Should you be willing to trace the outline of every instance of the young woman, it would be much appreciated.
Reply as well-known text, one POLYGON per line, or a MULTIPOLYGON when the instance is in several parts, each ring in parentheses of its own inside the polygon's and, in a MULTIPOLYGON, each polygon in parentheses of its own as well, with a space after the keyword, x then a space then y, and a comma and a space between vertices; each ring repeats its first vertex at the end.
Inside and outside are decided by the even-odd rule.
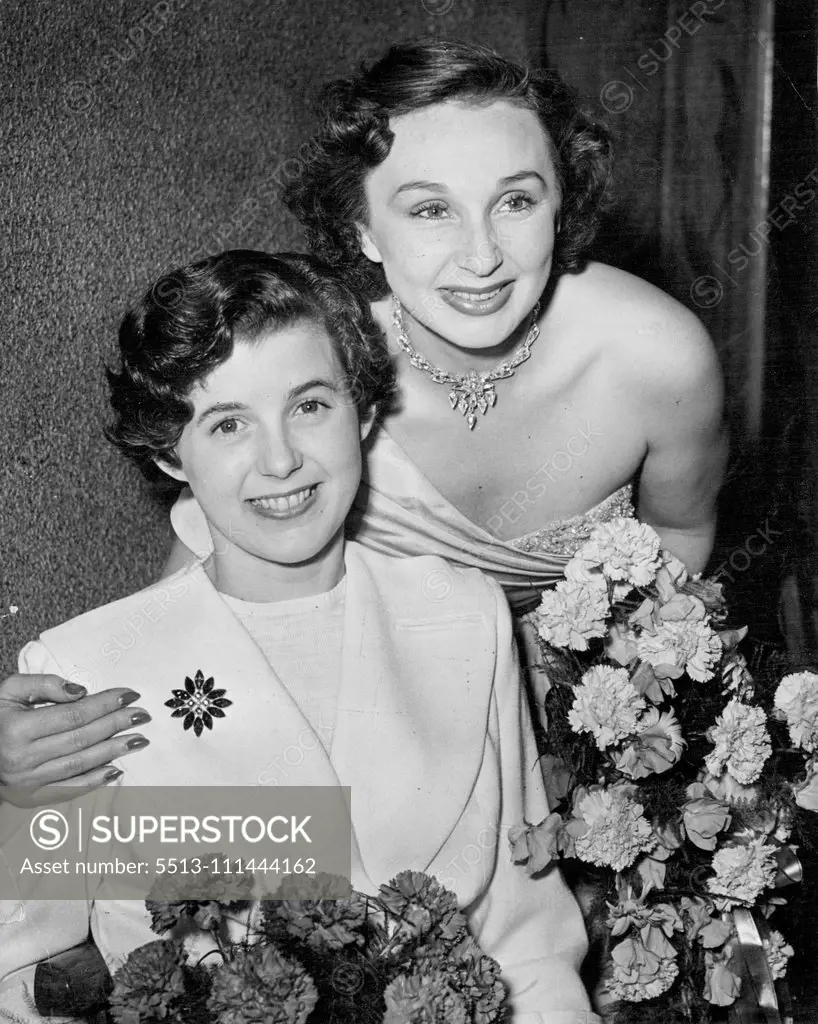
MULTIPOLYGON (((693 572, 702 570, 710 553, 725 450, 720 372, 712 344, 696 317, 649 284, 614 268, 586 261, 610 167, 609 145, 603 129, 578 109, 572 95, 553 73, 535 74, 480 47, 435 41, 397 45, 357 76, 330 85, 322 101, 322 123, 285 198, 306 227, 309 244, 367 296, 388 338, 398 372, 399 402, 369 443, 356 515, 359 543, 395 555, 435 553, 488 572, 501 583, 516 613, 520 638, 531 637, 525 616, 596 520, 635 510, 693 572)), ((110 759, 126 751, 129 709, 117 707, 122 691, 105 691, 85 700, 65 691, 61 679, 12 680, 0 685, 0 781, 42 784, 66 778, 97 786, 110 759), (30 700, 54 700, 58 705, 32 713, 30 700)), ((182 542, 199 553, 210 541, 194 501, 181 501, 172 518, 182 542)), ((170 567, 192 557, 179 543, 170 567)), ((548 681, 538 674, 534 684, 541 694, 548 681)))
MULTIPOLYGON (((349 786, 352 794, 352 878, 354 887, 370 892, 401 869, 446 875, 479 943, 499 961, 510 992, 514 1024, 572 1024, 593 1019, 577 972, 586 946, 579 911, 556 870, 536 879, 512 862, 505 831, 522 820, 542 820, 547 806, 513 644, 509 611, 499 586, 476 571, 459 572, 445 605, 423 583, 452 569, 438 557, 396 560, 344 540, 344 522, 360 482, 361 443, 393 387, 392 368, 366 305, 315 259, 237 251, 211 258, 172 274, 178 301, 167 311, 149 292, 119 332, 123 369, 109 378, 117 420, 111 437, 138 465, 188 483, 202 509, 213 546, 210 558, 173 577, 173 595, 154 615, 162 583, 45 632, 20 656, 23 670, 102 677, 109 669, 127 686, 141 687, 151 756, 124 760, 118 786, 257 786, 271 757, 302 736, 303 759, 290 772, 289 785, 349 786), (167 705, 198 665, 222 693, 209 707, 193 700, 186 719, 167 705), (118 646, 114 641, 138 613, 145 619, 138 645, 118 646), (462 864, 461 852, 483 836, 479 861, 462 864), (351 402, 349 381, 361 382, 351 402)), ((97 897, 90 906, 83 900, 29 902, 21 915, 0 903, 0 1008, 28 1022, 24 992, 37 961, 85 941, 89 926, 111 968, 137 946, 154 938, 143 902, 97 897)))

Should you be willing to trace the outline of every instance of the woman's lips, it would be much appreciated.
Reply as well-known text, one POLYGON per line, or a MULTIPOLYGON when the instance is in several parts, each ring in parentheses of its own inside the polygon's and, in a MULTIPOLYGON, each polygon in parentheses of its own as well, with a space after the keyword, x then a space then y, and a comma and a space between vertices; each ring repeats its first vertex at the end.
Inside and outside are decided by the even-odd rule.
POLYGON ((315 503, 318 485, 313 485, 287 495, 278 497, 272 496, 262 498, 252 499, 248 501, 255 512, 265 518, 276 519, 291 519, 303 514, 315 503))
POLYGON ((511 296, 512 282, 505 282, 496 286, 479 290, 443 288, 439 289, 440 295, 447 304, 459 312, 472 316, 481 316, 493 314, 505 306, 511 296))

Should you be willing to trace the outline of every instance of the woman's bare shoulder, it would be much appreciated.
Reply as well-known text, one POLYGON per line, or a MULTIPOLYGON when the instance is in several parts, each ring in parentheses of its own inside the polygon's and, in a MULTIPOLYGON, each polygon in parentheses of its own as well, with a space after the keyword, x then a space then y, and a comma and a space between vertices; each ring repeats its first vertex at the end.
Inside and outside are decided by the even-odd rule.
POLYGON ((613 363, 640 378, 666 383, 675 380, 678 384, 690 386, 719 375, 718 359, 710 336, 698 317, 682 304, 653 285, 623 270, 600 263, 590 263, 582 273, 561 277, 554 299, 560 319, 571 324, 570 334, 579 333, 595 341, 606 363, 613 363))

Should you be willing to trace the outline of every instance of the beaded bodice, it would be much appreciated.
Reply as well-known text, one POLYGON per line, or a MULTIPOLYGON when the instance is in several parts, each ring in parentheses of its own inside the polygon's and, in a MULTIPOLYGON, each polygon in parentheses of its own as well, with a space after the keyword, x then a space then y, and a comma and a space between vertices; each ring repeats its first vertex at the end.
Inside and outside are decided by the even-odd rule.
POLYGON ((632 517, 636 514, 632 503, 633 485, 629 482, 587 512, 555 521, 542 529, 508 541, 511 546, 523 552, 551 552, 571 556, 587 538, 594 527, 599 523, 606 522, 618 517, 632 517))

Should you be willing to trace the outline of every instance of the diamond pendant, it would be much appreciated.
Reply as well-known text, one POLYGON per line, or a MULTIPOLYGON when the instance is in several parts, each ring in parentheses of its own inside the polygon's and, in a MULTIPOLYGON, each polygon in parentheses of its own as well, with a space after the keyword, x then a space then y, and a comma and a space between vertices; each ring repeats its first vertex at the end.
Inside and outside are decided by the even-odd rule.
POLYGON ((483 380, 473 369, 463 380, 454 383, 448 397, 452 409, 456 409, 465 417, 469 430, 473 430, 477 422, 477 411, 483 416, 496 402, 496 394, 493 383, 483 380))

